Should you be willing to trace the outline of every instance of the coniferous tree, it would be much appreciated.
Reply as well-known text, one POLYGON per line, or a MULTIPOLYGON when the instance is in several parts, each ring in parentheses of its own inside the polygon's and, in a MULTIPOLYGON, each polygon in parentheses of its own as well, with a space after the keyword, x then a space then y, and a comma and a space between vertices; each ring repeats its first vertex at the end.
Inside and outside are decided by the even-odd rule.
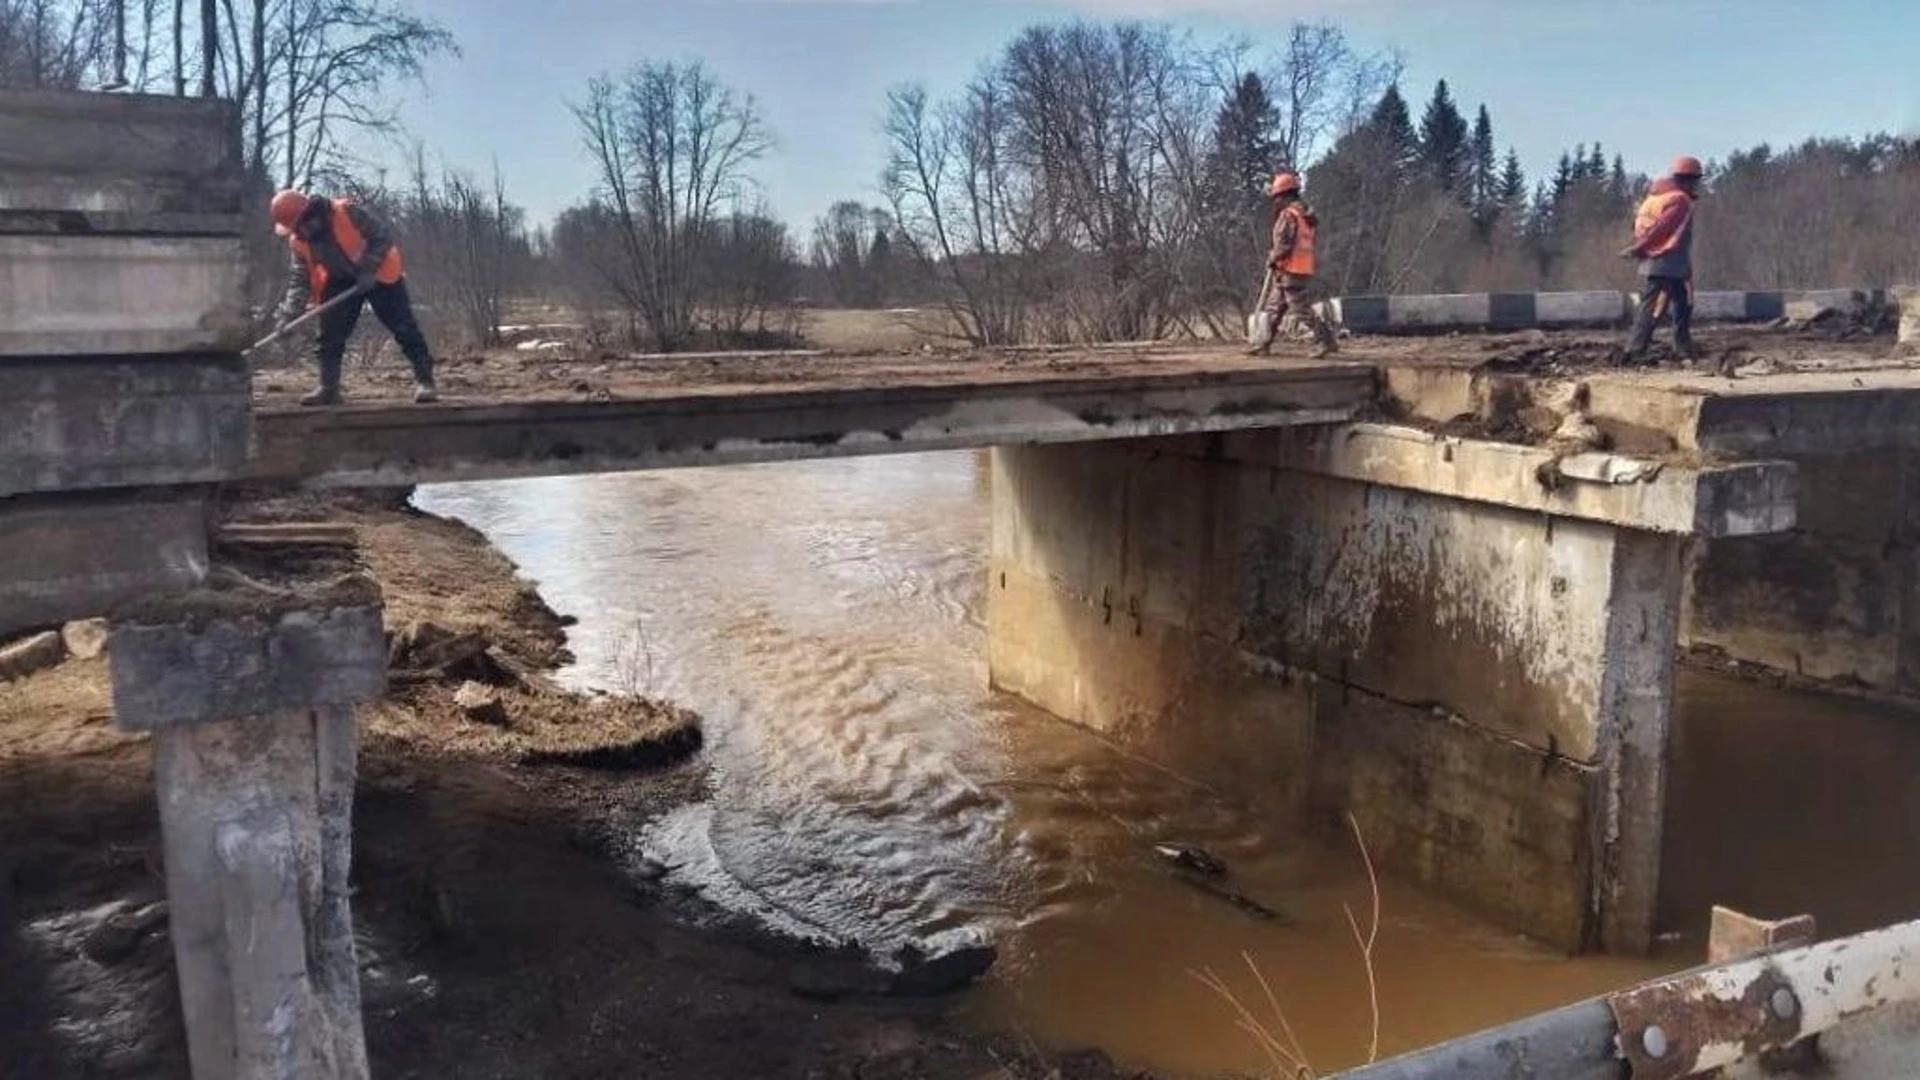
POLYGON ((1479 108, 1474 125, 1470 146, 1468 181, 1469 200, 1477 213, 1484 216, 1490 214, 1498 203, 1499 176, 1492 124, 1489 111, 1483 103, 1479 108))
POLYGON ((1470 151, 1467 124, 1453 100, 1447 82, 1443 79, 1437 83, 1424 115, 1420 130, 1420 156, 1429 174, 1442 189, 1450 192, 1461 193, 1470 151))

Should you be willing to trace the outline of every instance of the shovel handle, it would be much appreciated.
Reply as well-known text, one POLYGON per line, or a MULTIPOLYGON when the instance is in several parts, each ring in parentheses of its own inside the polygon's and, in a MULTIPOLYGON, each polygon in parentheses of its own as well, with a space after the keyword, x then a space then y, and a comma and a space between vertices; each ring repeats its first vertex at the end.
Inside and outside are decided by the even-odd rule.
POLYGON ((242 356, 250 355, 274 343, 295 329, 315 319, 350 300, 363 295, 356 290, 350 289, 324 303, 311 308, 243 351, 242 356))

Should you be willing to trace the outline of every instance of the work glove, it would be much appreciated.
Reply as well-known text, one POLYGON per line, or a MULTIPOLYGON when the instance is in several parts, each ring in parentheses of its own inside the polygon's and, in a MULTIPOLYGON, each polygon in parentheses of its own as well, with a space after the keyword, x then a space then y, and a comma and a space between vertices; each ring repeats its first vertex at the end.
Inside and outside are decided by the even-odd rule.
POLYGON ((1637 248, 1631 246, 1621 250, 1618 254, 1620 258, 1628 260, 1637 260, 1643 257, 1637 248))
POLYGON ((350 290, 351 294, 363 296, 373 291, 378 282, 372 273, 363 273, 355 278, 350 290))

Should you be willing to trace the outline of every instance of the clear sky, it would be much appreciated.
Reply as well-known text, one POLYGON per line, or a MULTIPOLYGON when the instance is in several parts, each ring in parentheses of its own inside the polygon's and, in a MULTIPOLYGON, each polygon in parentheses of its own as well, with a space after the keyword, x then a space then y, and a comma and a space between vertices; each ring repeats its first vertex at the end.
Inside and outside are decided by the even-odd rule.
POLYGON ((781 146, 755 169, 768 205, 801 228, 836 198, 873 200, 885 148, 876 128, 889 87, 919 79, 939 94, 958 87, 1018 29, 1035 22, 1090 16, 1166 20, 1206 36, 1244 35, 1258 44, 1279 41, 1292 19, 1329 19, 1341 25, 1360 48, 1398 48, 1408 63, 1404 89, 1417 115, 1436 78, 1447 77, 1464 111, 1486 102, 1502 147, 1516 146, 1532 178, 1550 166, 1563 148, 1598 139, 1639 171, 1657 171, 1677 152, 1710 158, 1766 140, 1780 146, 1813 134, 1920 133, 1920 0, 981 0, 411 0, 411 6, 453 30, 465 55, 430 65, 425 92, 413 90, 403 113, 411 132, 443 163, 483 171, 497 158, 513 197, 542 220, 588 193, 593 178, 566 103, 580 97, 588 77, 652 59, 701 58, 725 80, 756 97, 781 146))

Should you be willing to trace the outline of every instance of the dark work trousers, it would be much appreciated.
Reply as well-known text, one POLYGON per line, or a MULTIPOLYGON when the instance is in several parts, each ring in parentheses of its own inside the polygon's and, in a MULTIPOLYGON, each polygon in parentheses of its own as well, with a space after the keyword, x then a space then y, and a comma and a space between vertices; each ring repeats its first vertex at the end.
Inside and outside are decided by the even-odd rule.
MULTIPOLYGON (((430 385, 433 380, 433 363, 427 342, 414 315, 404 278, 390 285, 378 284, 360 300, 350 300, 320 317, 316 352, 322 389, 337 391, 340 386, 345 349, 359 319, 363 305, 371 307, 375 315, 392 335, 411 366, 416 382, 430 385)), ((330 283, 321 303, 332 299, 351 288, 351 283, 330 283)))
POLYGON ((1691 282, 1681 278, 1650 276, 1645 279, 1645 286, 1641 295, 1627 349, 1629 356, 1639 357, 1649 347, 1656 327, 1663 315, 1670 313, 1673 321, 1675 346, 1684 352, 1693 348, 1692 331, 1693 300, 1691 282))

